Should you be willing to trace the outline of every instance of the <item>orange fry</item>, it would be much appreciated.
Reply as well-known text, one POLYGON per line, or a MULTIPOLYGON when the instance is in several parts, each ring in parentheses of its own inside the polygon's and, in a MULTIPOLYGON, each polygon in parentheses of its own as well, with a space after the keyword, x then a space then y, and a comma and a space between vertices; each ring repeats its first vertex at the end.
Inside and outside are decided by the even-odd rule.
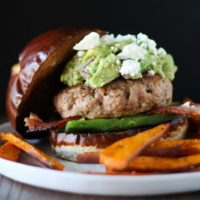
POLYGON ((167 130, 169 129, 169 124, 165 123, 167 124, 162 124, 133 136, 118 141, 106 148, 100 153, 100 163, 104 164, 107 168, 108 167, 119 170, 125 169, 134 158, 140 154, 142 150, 143 150, 154 142, 156 141, 166 134, 167 134, 167 130))
POLYGON ((200 154, 200 139, 187 139, 185 140, 180 140, 168 141, 170 140, 159 141, 149 147, 142 152, 142 155, 154 156, 165 157, 178 157, 190 155, 195 154, 200 154))
POLYGON ((99 152, 86 152, 84 153, 78 154, 77 158, 77 162, 80 163, 91 163, 95 164, 99 163, 99 152))
MULTIPOLYGON (((114 171, 112 170, 108 171, 108 170, 105 172, 85 172, 88 174, 103 175, 114 175, 112 176, 116 175, 120 175, 125 176, 123 175, 130 176, 148 176, 146 175, 151 176, 149 175, 163 174, 160 172, 144 172, 128 171, 114 171)), ((166 172, 165 173, 166 175, 166 172)))
POLYGON ((51 168, 59 170, 63 170, 64 168, 64 166, 54 159, 45 154, 45 153, 32 145, 28 143, 17 135, 17 134, 6 132, 1 132, 0 135, 0 140, 8 141, 10 143, 14 145, 20 149, 24 151, 28 154, 30 155, 44 165, 49 168, 51 168))
POLYGON ((13 161, 17 161, 20 153, 21 151, 21 150, 12 144, 8 142, 5 143, 5 144, 0 147, 0 158, 2 158, 13 161))
POLYGON ((127 169, 132 170, 144 172, 155 172, 153 171, 160 172, 176 172, 185 170, 190 169, 195 167, 200 166, 200 154, 196 154, 194 155, 178 158, 170 158, 158 157, 140 156, 134 159, 129 165, 127 169))

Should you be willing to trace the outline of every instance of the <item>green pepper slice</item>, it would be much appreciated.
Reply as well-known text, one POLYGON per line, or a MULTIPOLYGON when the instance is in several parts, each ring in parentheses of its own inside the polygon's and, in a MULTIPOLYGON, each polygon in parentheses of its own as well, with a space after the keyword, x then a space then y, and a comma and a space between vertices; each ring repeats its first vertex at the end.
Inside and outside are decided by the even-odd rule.
POLYGON ((130 129, 142 126, 150 126, 155 125, 172 120, 177 116, 173 114, 154 114, 150 115, 140 114, 141 115, 137 115, 119 118, 112 118, 108 119, 106 118, 86 120, 87 119, 72 120, 67 123, 65 127, 65 131, 68 132, 108 132, 119 131, 123 130, 130 129))

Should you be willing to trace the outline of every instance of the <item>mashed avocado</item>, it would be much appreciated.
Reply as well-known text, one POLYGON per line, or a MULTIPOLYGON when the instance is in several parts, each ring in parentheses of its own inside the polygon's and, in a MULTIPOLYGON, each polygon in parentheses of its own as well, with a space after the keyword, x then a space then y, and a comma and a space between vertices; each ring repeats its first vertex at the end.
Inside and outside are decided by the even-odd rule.
POLYGON ((127 79, 136 79, 141 78, 143 74, 153 75, 158 74, 165 78, 169 79, 171 81, 173 80, 177 68, 174 63, 173 59, 171 55, 166 53, 166 51, 162 48, 157 49, 155 41, 151 40, 146 35, 139 33, 137 37, 133 35, 129 35, 123 36, 119 35, 115 37, 111 34, 112 35, 107 35, 100 38, 97 33, 96 33, 92 33, 92 39, 90 42, 90 34, 85 37, 81 42, 75 46, 78 51, 76 55, 67 63, 61 75, 61 82, 62 82, 70 87, 80 84, 84 82, 90 86, 94 88, 101 87, 115 79, 121 76, 127 79), (92 44, 95 39, 96 44, 92 44), (96 34, 97 38, 95 38, 95 34, 96 34))

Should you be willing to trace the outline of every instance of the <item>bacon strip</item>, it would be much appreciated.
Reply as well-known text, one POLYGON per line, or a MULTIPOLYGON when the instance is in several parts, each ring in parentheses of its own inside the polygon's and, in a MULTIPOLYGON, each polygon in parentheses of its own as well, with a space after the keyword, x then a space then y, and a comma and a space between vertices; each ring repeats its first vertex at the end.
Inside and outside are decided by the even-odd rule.
POLYGON ((184 103, 189 102, 192 107, 192 105, 195 106, 193 105, 198 106, 200 107, 200 104, 195 102, 191 99, 188 97, 184 97, 183 102, 184 103))
POLYGON ((178 115, 185 116, 192 119, 197 123, 200 124, 200 104, 192 103, 189 101, 188 101, 183 104, 184 105, 178 106, 172 106, 160 108, 156 110, 153 111, 153 113, 165 114, 169 113, 173 113, 178 115))
POLYGON ((29 118, 25 118, 25 126, 29 127, 26 133, 32 133, 41 132, 45 132, 53 129, 60 128, 64 127, 68 121, 76 119, 79 119, 79 117, 72 117, 60 120, 48 122, 45 122, 39 118, 36 114, 31 113, 29 118))

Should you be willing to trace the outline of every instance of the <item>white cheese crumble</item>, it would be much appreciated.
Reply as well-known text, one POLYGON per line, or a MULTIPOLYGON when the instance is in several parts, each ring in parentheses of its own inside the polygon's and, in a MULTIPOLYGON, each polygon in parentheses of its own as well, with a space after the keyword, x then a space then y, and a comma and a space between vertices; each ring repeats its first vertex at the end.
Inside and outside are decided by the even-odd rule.
POLYGON ((91 32, 91 33, 87 35, 78 43, 72 48, 75 50, 87 50, 92 49, 100 45, 100 36, 99 34, 95 32, 91 32))
POLYGON ((148 40, 148 36, 146 34, 140 33, 137 35, 137 40, 141 42, 146 42, 148 40))
POLYGON ((133 60, 129 59, 128 60, 124 60, 122 63, 122 65, 119 71, 122 76, 127 79, 131 78, 134 79, 140 78, 142 77, 141 72, 140 64, 137 60, 133 60))
POLYGON ((160 47, 158 50, 158 55, 162 57, 166 55, 166 52, 164 48, 160 47))
POLYGON ((134 60, 144 59, 147 52, 144 48, 141 47, 134 43, 130 44, 125 46, 124 47, 121 53, 118 54, 118 57, 123 60, 128 59, 136 59, 134 60))
POLYGON ((142 47, 147 48, 154 54, 156 55, 157 53, 157 49, 156 47, 157 45, 155 41, 151 39, 149 39, 147 35, 142 33, 139 33, 137 36, 137 43, 141 45, 142 47))
POLYGON ((118 34, 115 39, 116 42, 120 42, 124 40, 129 40, 129 39, 133 41, 134 43, 136 41, 136 37, 135 36, 130 34, 124 35, 118 34))
MULTIPOLYGON (((157 45, 155 41, 149 38, 146 34, 140 33, 137 36, 129 34, 125 35, 118 34, 115 38, 114 34, 107 34, 100 37, 99 33, 94 32, 92 32, 87 35, 77 44, 73 47, 73 49, 79 51, 92 49, 100 45, 108 45, 112 44, 116 42, 120 42, 126 40, 132 40, 132 43, 124 47, 123 51, 118 55, 121 56, 121 59, 130 59, 128 58, 135 59, 143 59, 144 57, 145 52, 148 50, 154 54, 162 57, 162 56, 166 55, 166 51, 162 48, 157 49, 157 45), (133 54, 133 50, 135 55, 134 56, 130 56, 130 54, 133 54), (135 57, 139 56, 141 58, 135 58, 135 57), (127 52, 130 50, 132 52, 127 52), (137 52, 137 56, 136 55, 137 52)), ((113 48, 113 52, 115 52, 115 51, 114 47, 110 47, 113 48)))
POLYGON ((154 76, 155 75, 155 71, 153 70, 149 70, 148 73, 149 76, 154 76))
POLYGON ((84 51, 78 51, 77 54, 79 57, 83 57, 85 53, 84 51))
MULTIPOLYGON (((121 75, 125 78, 128 78, 137 79, 142 77, 141 70, 141 61, 145 59, 146 55, 150 53, 159 58, 160 57, 161 58, 167 54, 165 50, 162 48, 157 48, 157 45, 155 41, 149 38, 146 34, 140 33, 136 35, 126 34, 128 35, 122 35, 120 34, 115 37, 114 34, 108 34, 101 36, 97 33, 95 32, 91 32, 91 33, 87 35, 77 44, 72 48, 78 51, 78 56, 81 57, 85 54, 84 50, 88 50, 92 49, 101 45, 110 45, 110 49, 114 54, 118 53, 117 54, 118 59, 116 60, 116 64, 120 66, 120 70, 119 71, 121 75), (120 44, 118 44, 122 41, 127 41, 125 40, 130 40, 129 44, 125 45, 119 53, 118 52, 120 48, 120 44)), ((147 74, 149 76, 153 76, 155 75, 155 71, 153 70, 149 70, 147 74)), ((156 63, 152 61, 151 63, 152 65, 156 65, 156 63)))
POLYGON ((105 34, 107 35, 103 35, 100 39, 100 42, 104 44, 109 44, 107 45, 114 43, 115 41, 115 39, 114 34, 105 34))
POLYGON ((151 39, 148 39, 147 44, 148 48, 153 54, 157 54, 157 50, 156 45, 157 45, 155 41, 151 39))

